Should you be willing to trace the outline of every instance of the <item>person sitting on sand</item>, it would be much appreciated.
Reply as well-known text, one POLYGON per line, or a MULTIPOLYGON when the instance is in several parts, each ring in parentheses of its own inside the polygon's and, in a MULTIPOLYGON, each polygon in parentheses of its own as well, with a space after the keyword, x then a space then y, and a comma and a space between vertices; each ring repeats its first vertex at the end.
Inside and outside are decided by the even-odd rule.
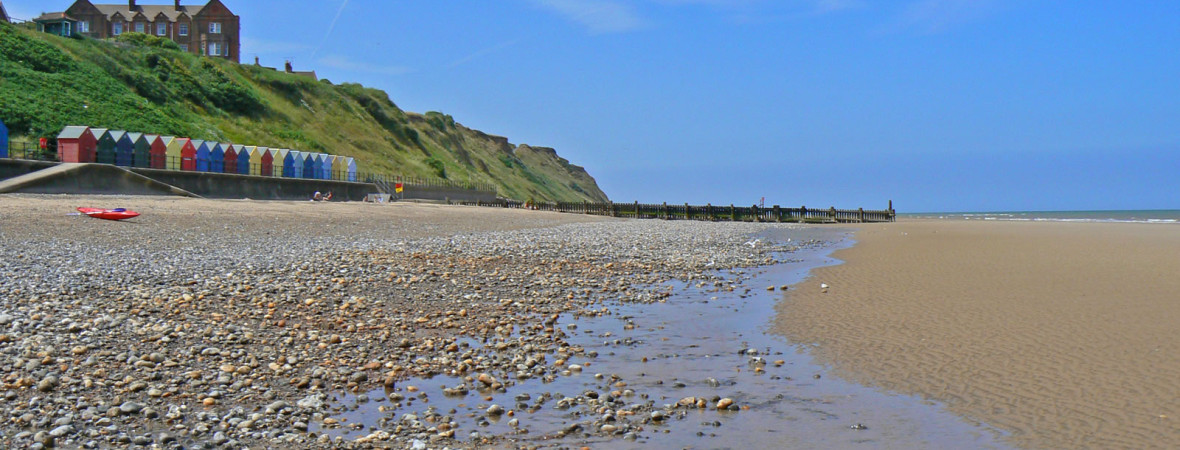
POLYGON ((313 201, 322 201, 323 197, 323 196, 320 191, 316 191, 310 200, 313 201))
POLYGON ((323 196, 322 201, 330 201, 333 195, 332 191, 328 191, 330 192, 323 196))

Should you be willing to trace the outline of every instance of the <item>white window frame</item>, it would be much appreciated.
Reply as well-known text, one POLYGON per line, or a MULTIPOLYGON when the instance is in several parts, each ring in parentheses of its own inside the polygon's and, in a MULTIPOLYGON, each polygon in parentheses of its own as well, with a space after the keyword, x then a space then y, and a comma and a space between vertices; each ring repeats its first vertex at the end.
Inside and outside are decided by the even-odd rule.
POLYGON ((79 22, 78 23, 78 32, 81 33, 89 33, 89 22, 87 21, 81 21, 79 22))
POLYGON ((122 34, 123 32, 123 23, 121 22, 116 22, 112 24, 112 35, 117 36, 122 34))
POLYGON ((223 50, 221 42, 210 42, 208 45, 208 56, 222 56, 222 50, 223 50))
POLYGON ((221 24, 218 22, 210 22, 209 25, 209 33, 212 34, 221 34, 221 24))
POLYGON ((188 36, 189 34, 189 24, 185 23, 182 23, 178 24, 178 35, 181 36, 188 36))
POLYGON ((143 22, 135 22, 134 26, 135 32, 140 33, 145 33, 146 27, 145 23, 143 22))
POLYGON ((161 22, 156 24, 156 35, 159 36, 166 36, 167 34, 167 24, 163 22, 161 22))
POLYGON ((188 44, 178 44, 182 52, 187 52, 189 51, 188 44))

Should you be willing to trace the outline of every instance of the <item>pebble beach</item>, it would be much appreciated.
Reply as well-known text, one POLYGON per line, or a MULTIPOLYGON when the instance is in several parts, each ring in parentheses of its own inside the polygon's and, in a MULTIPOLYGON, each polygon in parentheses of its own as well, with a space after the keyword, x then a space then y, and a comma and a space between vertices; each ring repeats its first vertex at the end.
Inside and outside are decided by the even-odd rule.
MULTIPOLYGON (((7 447, 104 447, 134 445, 194 448, 398 448, 533 447, 550 442, 642 442, 662 423, 682 419, 688 411, 740 412, 751 405, 713 393, 655 401, 620 374, 593 372, 604 356, 575 342, 578 324, 570 319, 611 316, 616 306, 662 303, 674 293, 667 283, 675 280, 706 295, 752 291, 742 269, 762 266, 821 241, 785 243, 751 238, 787 225, 618 220, 569 214, 416 204, 223 201, 161 197, 109 197, 14 195, 1 197, 0 241, 5 256, 0 262, 0 420, 0 444, 7 447), (448 376, 443 395, 461 399, 463 409, 410 411, 406 406, 431 402, 422 389, 407 382, 448 376), (575 392, 507 392, 521 382, 550 382, 584 373, 596 388, 575 392), (143 215, 120 223, 69 214, 78 206, 128 207, 143 215), (344 396, 377 412, 377 423, 367 425, 347 420, 344 396), (527 412, 564 411, 560 426, 530 425, 527 412), (500 432, 487 431, 492 423, 508 427, 500 432)), ((755 350, 735 347, 732 353, 758 375, 784 363, 755 350)))

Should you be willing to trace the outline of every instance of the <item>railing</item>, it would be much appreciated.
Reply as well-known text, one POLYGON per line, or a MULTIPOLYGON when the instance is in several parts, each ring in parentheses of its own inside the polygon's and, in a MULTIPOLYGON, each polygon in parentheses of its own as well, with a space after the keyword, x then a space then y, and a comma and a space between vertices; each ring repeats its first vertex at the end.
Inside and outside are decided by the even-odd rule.
POLYGON ((832 208, 818 209, 804 207, 796 208, 783 208, 777 205, 770 207, 751 206, 747 207, 727 206, 676 204, 607 203, 575 202, 529 203, 503 199, 495 202, 457 202, 462 205, 475 206, 529 209, 533 210, 648 219, 767 222, 836 223, 893 222, 897 215, 892 208, 885 210, 848 210, 832 208))
MULTIPOLYGON (((384 193, 394 193, 395 185, 399 183, 406 187, 441 187, 494 193, 498 190, 493 183, 462 181, 372 172, 342 170, 334 166, 328 171, 308 169, 298 165, 299 174, 279 163, 264 164, 252 162, 244 165, 239 161, 174 156, 104 149, 97 149, 94 154, 95 162, 127 167, 262 176, 360 182, 377 184, 384 193)), ((43 151, 37 143, 15 140, 10 140, 8 158, 60 162, 55 145, 49 143, 43 151)))

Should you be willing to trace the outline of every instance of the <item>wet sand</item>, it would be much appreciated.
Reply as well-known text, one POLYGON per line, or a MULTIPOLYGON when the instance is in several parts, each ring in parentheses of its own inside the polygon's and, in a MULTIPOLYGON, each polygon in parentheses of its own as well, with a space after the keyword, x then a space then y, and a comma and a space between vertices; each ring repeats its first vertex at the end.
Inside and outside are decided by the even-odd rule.
POLYGON ((897 223, 859 226, 854 247, 835 253, 845 264, 818 269, 779 305, 775 329, 791 340, 811 347, 816 359, 847 379, 939 402, 958 415, 1002 429, 1012 445, 1037 448, 1166 448, 1180 441, 1180 383, 1175 379, 1180 370, 1180 270, 1180 226, 1151 224, 1127 224, 910 220, 897 223))

